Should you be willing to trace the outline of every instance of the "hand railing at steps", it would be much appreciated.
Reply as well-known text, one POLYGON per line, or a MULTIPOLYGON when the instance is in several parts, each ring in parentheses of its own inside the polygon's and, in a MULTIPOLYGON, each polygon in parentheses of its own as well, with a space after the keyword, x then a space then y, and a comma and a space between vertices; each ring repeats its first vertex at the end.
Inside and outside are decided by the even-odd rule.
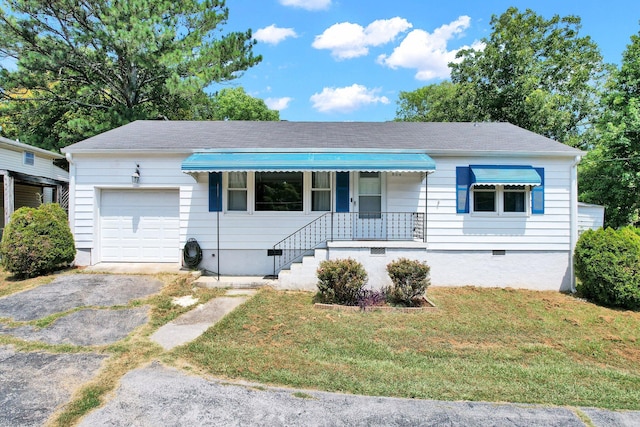
POLYGON ((329 212, 315 219, 274 245, 271 253, 274 257, 274 277, 281 270, 288 267, 295 262, 310 254, 316 249, 323 246, 329 241, 369 240, 378 241, 424 241, 424 213, 411 212, 329 212))

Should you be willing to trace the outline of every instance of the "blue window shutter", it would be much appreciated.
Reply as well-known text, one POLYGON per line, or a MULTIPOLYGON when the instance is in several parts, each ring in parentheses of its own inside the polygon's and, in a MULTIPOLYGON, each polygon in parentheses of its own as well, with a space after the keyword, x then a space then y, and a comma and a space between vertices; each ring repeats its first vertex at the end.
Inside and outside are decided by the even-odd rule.
POLYGON ((350 207, 349 198, 349 172, 336 172, 336 195, 335 212, 349 212, 349 205, 350 207))
POLYGON ((222 212, 222 172, 210 172, 209 175, 209 212, 222 212))
POLYGON ((531 191, 531 214, 544 214, 544 184, 545 186, 544 177, 544 168, 534 168, 540 176, 541 180, 541 185, 533 187, 531 191))
POLYGON ((469 189, 471 182, 471 176, 470 167, 466 166, 467 167, 456 167, 456 213, 469 213, 469 189))

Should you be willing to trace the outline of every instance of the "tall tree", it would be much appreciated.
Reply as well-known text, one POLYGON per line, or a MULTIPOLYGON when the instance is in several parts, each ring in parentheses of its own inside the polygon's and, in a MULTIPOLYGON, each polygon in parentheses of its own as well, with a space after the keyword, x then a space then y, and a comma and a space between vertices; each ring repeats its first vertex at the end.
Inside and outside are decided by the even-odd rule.
POLYGON ((623 53, 621 67, 613 72, 606 86, 606 90, 602 100, 602 115, 597 125, 598 137, 598 144, 586 157, 580 165, 579 184, 581 201, 605 205, 605 225, 615 227, 640 224, 640 33, 631 37, 631 42, 623 53))
POLYGON ((580 36, 580 18, 575 16, 544 18, 529 9, 523 13, 513 6, 499 16, 493 16, 491 21, 492 31, 489 37, 482 40, 484 46, 483 50, 465 49, 457 54, 459 61, 451 64, 451 80, 457 88, 446 93, 462 96, 465 101, 463 109, 449 109, 450 102, 437 102, 427 99, 430 116, 439 117, 452 113, 450 121, 506 121, 573 146, 579 146, 581 135, 585 127, 590 125, 596 110, 595 93, 603 71, 602 59, 597 46, 590 38, 580 36))
POLYGON ((236 88, 225 88, 213 96, 212 101, 212 105, 211 118, 215 120, 236 120, 259 121, 280 121, 279 112, 276 110, 270 110, 262 99, 255 98, 246 93, 241 86, 236 88))
MULTIPOLYGON (((224 0, 65 0, 58 1, 34 0, 4 0, 0 12, 0 56, 14 58, 17 63, 16 70, 0 69, 0 97, 3 102, 2 114, 9 116, 20 130, 28 135, 34 118, 52 129, 60 129, 58 136, 62 145, 136 119, 162 116, 173 119, 198 118, 193 105, 209 102, 203 90, 212 83, 233 80, 241 72, 258 63, 262 57, 253 55, 251 30, 220 35, 220 26, 227 22, 229 12, 224 0), (30 97, 23 96, 28 90, 30 97)), ((42 134, 34 134, 32 142, 38 145, 48 145, 42 134)))
POLYGON ((475 95, 470 87, 463 89, 462 85, 454 84, 449 81, 444 81, 440 83, 425 86, 414 91, 400 91, 395 121, 443 122, 462 121, 479 121, 482 116, 474 109, 472 100, 475 95))

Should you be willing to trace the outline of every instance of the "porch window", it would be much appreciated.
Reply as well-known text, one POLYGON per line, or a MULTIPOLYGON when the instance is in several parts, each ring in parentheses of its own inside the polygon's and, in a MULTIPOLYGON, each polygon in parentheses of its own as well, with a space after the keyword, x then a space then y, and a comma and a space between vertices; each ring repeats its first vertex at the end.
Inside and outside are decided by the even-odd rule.
POLYGON ((228 204, 227 209, 230 211, 247 211, 247 172, 228 172, 228 204))
POLYGON ((359 177, 359 218, 381 218, 382 196, 381 174, 378 172, 360 172, 359 177))
POLYGON ((330 172, 312 172, 312 211, 331 211, 331 197, 330 172))
POLYGON ((303 172, 257 172, 255 175, 255 211, 303 211, 303 172))

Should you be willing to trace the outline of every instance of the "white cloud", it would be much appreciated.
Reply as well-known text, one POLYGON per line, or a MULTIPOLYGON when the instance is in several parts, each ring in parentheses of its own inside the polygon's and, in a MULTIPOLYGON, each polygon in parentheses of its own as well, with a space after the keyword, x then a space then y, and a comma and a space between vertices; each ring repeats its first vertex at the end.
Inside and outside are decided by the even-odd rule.
POLYGON ((289 104, 293 99, 294 98, 287 97, 283 97, 281 98, 267 98, 264 100, 268 108, 272 110, 276 110, 281 111, 287 108, 288 108, 289 104))
POLYGON ((367 105, 380 103, 385 104, 391 103, 388 98, 384 96, 378 96, 379 89, 369 89, 362 85, 354 84, 352 86, 339 88, 329 88, 325 87, 321 93, 316 93, 309 98, 313 104, 313 108, 321 112, 327 113, 332 112, 349 113, 367 105))
POLYGON ((297 37, 297 35, 293 28, 280 28, 275 26, 275 23, 267 27, 259 29, 254 33, 253 38, 258 41, 270 44, 276 45, 284 40, 289 37, 297 37))
MULTIPOLYGON (((398 67, 416 69, 417 71, 415 78, 419 80, 429 80, 437 78, 447 78, 450 74, 448 63, 455 61, 455 56, 460 49, 468 48, 468 45, 456 50, 447 50, 448 41, 461 34, 470 26, 470 17, 461 15, 457 20, 439 27, 431 33, 421 30, 415 30, 411 31, 391 55, 381 55, 377 58, 379 63, 394 69, 398 67)), ((475 41, 471 47, 475 49, 483 49, 483 44, 475 41)))
POLYGON ((379 46, 393 41, 399 34, 408 30, 412 25, 405 18, 395 17, 387 20, 376 20, 370 24, 365 28, 358 24, 346 22, 336 24, 328 28, 320 35, 316 36, 312 46, 317 49, 326 49, 331 50, 331 55, 338 59, 348 59, 368 55, 370 46, 379 46))
POLYGON ((321 10, 329 8, 331 4, 332 0, 279 0, 281 5, 296 7, 308 10, 321 10))

